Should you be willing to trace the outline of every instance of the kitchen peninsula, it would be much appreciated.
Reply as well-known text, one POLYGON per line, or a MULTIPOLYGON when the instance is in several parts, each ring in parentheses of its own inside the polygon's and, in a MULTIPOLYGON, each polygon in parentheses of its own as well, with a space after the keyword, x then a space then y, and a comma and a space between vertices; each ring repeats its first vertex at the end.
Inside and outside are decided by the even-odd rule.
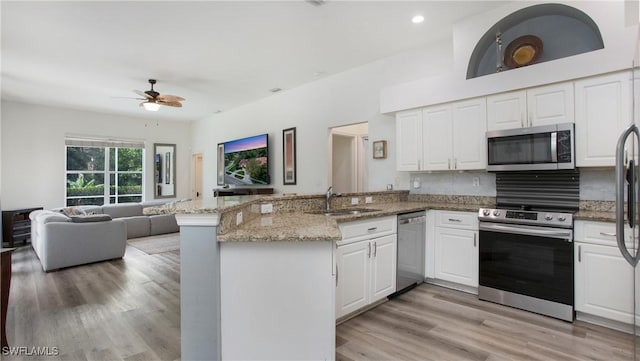
POLYGON ((442 202, 437 205, 421 200, 408 201, 408 191, 386 191, 343 196, 332 199, 332 207, 344 209, 354 196, 362 198, 361 203, 365 204, 365 196, 372 197, 373 203, 364 206, 376 210, 355 215, 332 217, 305 212, 324 209, 324 196, 238 196, 213 198, 201 201, 182 202, 148 209, 147 213, 175 213, 180 228, 181 250, 181 344, 183 360, 214 359, 333 359, 335 355, 335 245, 342 237, 337 223, 392 215, 431 208, 476 211, 480 202, 487 202, 487 197, 480 197, 474 202, 442 202))

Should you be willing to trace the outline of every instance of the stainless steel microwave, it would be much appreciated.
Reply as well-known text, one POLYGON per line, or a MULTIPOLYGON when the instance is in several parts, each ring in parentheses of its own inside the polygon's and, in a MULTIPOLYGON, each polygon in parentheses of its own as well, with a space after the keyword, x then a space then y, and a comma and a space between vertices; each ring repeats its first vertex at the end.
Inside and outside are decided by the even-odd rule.
POLYGON ((574 144, 574 123, 565 123, 553 125, 514 129, 493 131, 486 132, 488 161, 487 170, 492 171, 550 170, 557 169, 575 169, 574 144))

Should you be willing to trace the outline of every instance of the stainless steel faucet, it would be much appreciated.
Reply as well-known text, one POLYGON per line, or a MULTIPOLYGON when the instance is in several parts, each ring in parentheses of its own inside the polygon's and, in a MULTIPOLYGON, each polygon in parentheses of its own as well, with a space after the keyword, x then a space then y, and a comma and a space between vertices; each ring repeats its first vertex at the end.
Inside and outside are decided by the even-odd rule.
POLYGON ((327 191, 326 194, 325 202, 326 204, 326 210, 329 211, 330 211, 330 202, 332 195, 333 197, 332 186, 330 186, 327 191))

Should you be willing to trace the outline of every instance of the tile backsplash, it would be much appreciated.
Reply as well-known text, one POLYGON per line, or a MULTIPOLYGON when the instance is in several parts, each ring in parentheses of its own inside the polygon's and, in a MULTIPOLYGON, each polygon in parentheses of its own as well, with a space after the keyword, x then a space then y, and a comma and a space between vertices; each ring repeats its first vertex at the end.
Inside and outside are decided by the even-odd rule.
MULTIPOLYGON (((487 196, 496 197, 495 184, 495 174, 484 171, 466 171, 464 172, 444 172, 422 173, 411 173, 409 188, 411 194, 459 195, 487 196), (477 185, 474 184, 477 179, 477 185)), ((580 200, 615 201, 615 179, 614 168, 580 168, 580 200)))

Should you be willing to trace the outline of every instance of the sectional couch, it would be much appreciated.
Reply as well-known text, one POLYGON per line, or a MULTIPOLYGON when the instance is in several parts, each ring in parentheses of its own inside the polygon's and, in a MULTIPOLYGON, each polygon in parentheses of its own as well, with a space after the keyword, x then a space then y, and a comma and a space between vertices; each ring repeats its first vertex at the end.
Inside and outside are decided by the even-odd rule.
POLYGON ((143 210, 147 206, 157 206, 157 203, 133 203, 98 206, 83 206, 34 211, 30 214, 31 224, 31 239, 32 245, 42 265, 44 272, 66 267, 123 257, 125 252, 127 239, 176 232, 180 231, 174 215, 167 214, 157 215, 145 215, 143 210))

